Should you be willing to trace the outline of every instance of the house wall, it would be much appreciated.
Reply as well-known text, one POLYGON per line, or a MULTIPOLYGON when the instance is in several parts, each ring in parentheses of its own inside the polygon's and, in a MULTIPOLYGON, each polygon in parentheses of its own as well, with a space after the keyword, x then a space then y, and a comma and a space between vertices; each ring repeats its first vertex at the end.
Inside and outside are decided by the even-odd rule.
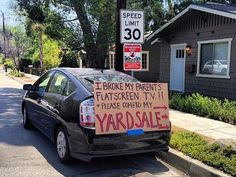
POLYGON ((149 51, 149 71, 140 71, 134 72, 134 76, 138 79, 144 82, 155 82, 159 81, 160 65, 160 43, 157 42, 152 45, 151 46, 151 41, 147 41, 149 42, 145 42, 142 46, 142 50, 145 51, 149 51))
POLYGON ((236 99, 236 21, 228 18, 224 18, 216 15, 210 15, 206 13, 200 12, 195 12, 190 15, 186 15, 188 19, 182 19, 182 22, 178 22, 178 26, 173 25, 171 30, 167 31, 163 36, 161 45, 160 50, 161 50, 160 59, 160 81, 169 83, 170 77, 170 52, 171 54, 170 45, 175 44, 186 43, 192 47, 192 51, 191 56, 186 56, 186 65, 193 64, 197 67, 194 73, 185 72, 185 92, 197 92, 206 95, 217 97, 221 97, 225 98, 236 99), (223 39, 226 38, 233 38, 231 45, 230 66, 230 74, 229 72, 230 79, 220 78, 210 78, 198 77, 196 76, 197 72, 198 45, 198 41, 210 40, 219 39, 223 39))

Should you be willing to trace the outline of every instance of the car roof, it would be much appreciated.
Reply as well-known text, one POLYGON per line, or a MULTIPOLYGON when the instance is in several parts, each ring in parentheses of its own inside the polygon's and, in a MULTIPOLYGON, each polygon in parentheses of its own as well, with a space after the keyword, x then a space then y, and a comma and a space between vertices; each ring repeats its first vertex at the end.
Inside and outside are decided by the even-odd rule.
POLYGON ((86 76, 101 75, 99 76, 104 75, 121 75, 125 76, 130 77, 130 76, 124 73, 118 71, 105 69, 106 70, 91 68, 73 68, 61 67, 59 68, 54 68, 57 70, 64 72, 68 72, 75 76, 83 77, 86 76))

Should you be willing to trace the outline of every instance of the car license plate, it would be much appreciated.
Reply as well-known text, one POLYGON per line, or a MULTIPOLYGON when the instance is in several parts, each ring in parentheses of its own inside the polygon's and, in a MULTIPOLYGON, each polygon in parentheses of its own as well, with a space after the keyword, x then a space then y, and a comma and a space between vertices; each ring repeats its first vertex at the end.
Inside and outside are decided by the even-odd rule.
POLYGON ((135 129, 131 130, 127 130, 127 134, 130 136, 140 135, 144 134, 144 133, 143 129, 135 129))

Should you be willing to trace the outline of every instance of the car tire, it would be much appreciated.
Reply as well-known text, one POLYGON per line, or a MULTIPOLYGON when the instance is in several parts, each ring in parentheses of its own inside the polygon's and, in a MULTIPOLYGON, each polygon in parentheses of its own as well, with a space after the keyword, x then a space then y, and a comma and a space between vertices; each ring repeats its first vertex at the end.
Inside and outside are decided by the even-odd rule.
POLYGON ((29 129, 32 128, 32 125, 29 119, 27 109, 25 105, 23 108, 23 125, 25 129, 29 129))
POLYGON ((67 164, 71 163, 72 159, 70 152, 70 150, 68 142, 67 136, 64 129, 61 127, 59 128, 58 128, 56 136, 56 146, 57 154, 59 158, 62 163, 67 164))
POLYGON ((210 74, 210 72, 208 68, 205 68, 203 71, 204 74, 210 74))

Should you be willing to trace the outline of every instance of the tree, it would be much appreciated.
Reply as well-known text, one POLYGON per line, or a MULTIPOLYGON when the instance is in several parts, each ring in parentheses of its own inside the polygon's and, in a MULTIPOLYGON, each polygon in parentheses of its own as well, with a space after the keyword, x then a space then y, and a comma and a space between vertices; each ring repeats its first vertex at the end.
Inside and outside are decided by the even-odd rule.
POLYGON ((189 5, 194 4, 203 4, 208 2, 212 2, 224 4, 235 4, 236 2, 236 0, 183 0, 179 1, 175 1, 174 6, 174 13, 176 14, 180 12, 189 6, 189 5))
POLYGON ((77 62, 78 58, 78 53, 76 52, 70 51, 66 51, 62 54, 62 58, 61 62, 60 67, 76 67, 80 66, 78 64, 78 60, 77 62))
POLYGON ((29 40, 26 35, 21 26, 14 26, 16 27, 12 27, 11 30, 12 39, 14 40, 14 50, 11 51, 15 51, 12 54, 12 58, 13 58, 17 69, 19 69, 20 65, 20 64, 22 57, 27 49, 29 45, 29 40))
POLYGON ((128 1, 128 8, 131 9, 139 10, 143 10, 145 14, 145 30, 148 31, 153 31, 157 30, 160 26, 164 24, 165 16, 165 11, 163 6, 163 2, 160 0, 141 0, 143 1, 137 0, 131 0, 133 1, 128 1))
POLYGON ((43 53, 44 47, 43 40, 44 28, 42 24, 38 23, 32 23, 31 26, 31 28, 34 34, 38 39, 39 54, 41 55, 39 55, 40 61, 40 68, 44 68, 44 64, 43 66, 44 60, 44 51, 43 53))
POLYGON ((42 55, 44 56, 44 69, 48 69, 56 67, 61 63, 61 59, 60 54, 61 54, 60 45, 58 41, 51 39, 45 35, 42 35, 42 39, 43 47, 42 49, 38 48, 34 51, 32 58, 34 62, 38 61, 38 57, 39 59, 41 54, 42 55), (41 53, 42 52, 44 53, 41 53))
POLYGON ((28 39, 22 26, 19 25, 14 27, 8 26, 6 28, 5 33, 6 39, 6 43, 5 48, 3 42, 1 43, 0 44, 1 51, 0 52, 6 56, 9 60, 13 60, 13 62, 15 66, 14 68, 19 69, 19 65, 22 58, 22 57, 26 51, 26 50, 28 47, 29 46, 28 39))
MULTIPOLYGON (((57 20, 61 22, 63 21, 67 29, 71 26, 76 26, 77 31, 71 30, 71 34, 62 36, 68 39, 72 39, 72 34, 80 34, 79 38, 76 44, 80 46, 76 49, 79 50, 85 49, 86 53, 86 58, 88 67, 103 67, 107 50, 112 41, 113 36, 114 32, 114 6, 114 2, 109 0, 79 0, 81 1, 71 0, 66 1, 58 0, 39 0, 31 1, 21 0, 17 0, 18 4, 21 9, 22 14, 26 15, 29 18, 34 21, 40 21, 41 24, 47 24, 47 18, 50 22, 50 11, 55 14, 59 17, 57 20), (76 19, 72 20, 64 17, 70 16, 69 14, 73 14, 74 12, 76 19), (51 7, 51 5, 55 7, 54 11, 51 7), (59 9, 62 12, 58 12, 59 9), (62 15, 66 13, 67 15, 62 15)), ((45 32, 49 30, 50 25, 45 25, 45 32)), ((70 40, 69 40, 68 44, 72 44, 70 40)))
MULTIPOLYGON (((41 23, 44 27, 44 33, 54 39, 60 40, 72 51, 77 51, 84 50, 86 53, 86 62, 88 67, 98 67, 102 68, 104 66, 104 62, 109 46, 115 42, 115 26, 116 22, 115 11, 115 1, 107 0, 54 0, 36 0, 32 1, 24 0, 15 0, 18 2, 18 6, 22 14, 26 16, 34 22, 41 23)), ((175 14, 173 10, 173 2, 170 0, 167 1, 169 5, 169 12, 164 8, 162 0, 128 0, 128 7, 134 9, 142 9, 145 13, 145 27, 146 31, 154 31, 164 24, 166 19, 172 18, 175 14)))

